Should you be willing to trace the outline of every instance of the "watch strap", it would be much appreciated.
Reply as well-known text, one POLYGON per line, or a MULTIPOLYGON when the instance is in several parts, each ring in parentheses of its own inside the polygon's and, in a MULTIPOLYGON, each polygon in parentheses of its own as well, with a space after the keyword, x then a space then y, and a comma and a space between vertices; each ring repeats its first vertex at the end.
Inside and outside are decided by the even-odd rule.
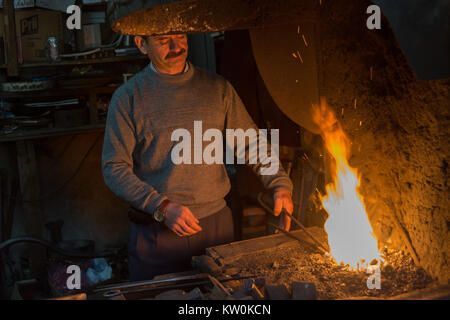
POLYGON ((166 199, 158 206, 159 207, 155 210, 163 214, 165 218, 167 207, 170 202, 168 199, 166 199))
POLYGON ((167 207, 170 202, 168 199, 167 199, 163 200, 163 201, 158 208, 158 211, 165 213, 167 209, 167 207))

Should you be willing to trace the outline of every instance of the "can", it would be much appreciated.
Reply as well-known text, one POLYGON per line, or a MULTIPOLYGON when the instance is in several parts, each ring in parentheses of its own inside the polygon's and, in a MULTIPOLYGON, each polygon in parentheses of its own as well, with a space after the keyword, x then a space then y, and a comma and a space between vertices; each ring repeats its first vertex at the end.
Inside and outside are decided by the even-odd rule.
POLYGON ((59 41, 57 37, 48 37, 46 43, 46 55, 49 60, 53 62, 57 62, 61 60, 60 57, 60 48, 59 41))

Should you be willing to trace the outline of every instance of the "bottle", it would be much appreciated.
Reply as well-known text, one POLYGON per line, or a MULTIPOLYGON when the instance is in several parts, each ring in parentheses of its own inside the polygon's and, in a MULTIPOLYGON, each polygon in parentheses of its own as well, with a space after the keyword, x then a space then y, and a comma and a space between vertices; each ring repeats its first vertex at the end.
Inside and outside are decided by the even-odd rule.
POLYGON ((60 50, 59 41, 57 37, 48 37, 46 43, 46 53, 47 59, 51 61, 52 62, 57 62, 61 60, 60 54, 60 50))

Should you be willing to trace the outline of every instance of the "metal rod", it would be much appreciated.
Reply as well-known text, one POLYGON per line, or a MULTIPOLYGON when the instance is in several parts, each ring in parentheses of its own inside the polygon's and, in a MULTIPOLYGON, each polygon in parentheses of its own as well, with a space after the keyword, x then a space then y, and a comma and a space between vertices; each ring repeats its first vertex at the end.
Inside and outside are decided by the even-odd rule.
MULTIPOLYGON (((283 208, 282 215, 283 213, 285 214, 293 220, 317 245, 326 252, 330 251, 319 241, 305 228, 301 222, 285 210, 283 208)), ((261 193, 259 193, 257 197, 260 204, 265 210, 274 215, 274 212, 263 202, 261 193)), ((281 229, 277 227, 278 230, 281 229)))
MULTIPOLYGON (((304 239, 301 238, 292 233, 285 230, 279 227, 272 223, 268 223, 268 225, 269 225, 285 234, 287 236, 299 241, 299 242, 304 243, 304 239)), ((327 253, 326 249, 325 251, 322 247, 314 246, 318 249, 323 253, 327 253)))
POLYGON ((326 252, 328 252, 328 249, 307 230, 297 219, 285 210, 284 211, 283 209, 282 214, 284 213, 285 214, 293 220, 308 236, 322 249, 326 252))
POLYGON ((210 282, 209 278, 208 280, 199 281, 190 283, 180 284, 175 284, 164 286, 150 287, 137 289, 133 289, 122 291, 119 289, 110 290, 103 293, 103 296, 107 298, 111 298, 120 295, 124 294, 137 293, 152 291, 160 290, 164 290, 175 289, 194 286, 202 285, 210 283, 210 282))
MULTIPOLYGON (((94 289, 93 292, 97 293, 102 292, 116 290, 125 289, 129 289, 145 287, 150 288, 164 288, 166 284, 170 285, 174 282, 180 281, 199 280, 205 280, 209 281, 209 277, 210 275, 206 273, 181 277, 169 279, 144 281, 136 282, 105 286, 94 289)), ((252 277, 258 277, 258 275, 245 275, 243 276, 227 278, 217 279, 220 282, 225 282, 235 280, 240 280, 252 277)), ((178 285, 183 285, 187 283, 178 284, 178 285)))
POLYGON ((166 279, 156 280, 149 280, 134 282, 128 283, 130 282, 120 284, 112 285, 108 285, 96 288, 93 292, 98 292, 117 289, 121 289, 141 287, 155 285, 155 286, 173 282, 182 281, 197 280, 204 279, 208 279, 209 274, 201 273, 202 274, 197 274, 166 279))
POLYGON ((231 295, 228 289, 216 278, 210 275, 209 274, 209 278, 213 285, 225 293, 226 296, 231 296, 231 295))
MULTIPOLYGON (((257 275, 250 275, 231 278, 218 280, 217 278, 213 278, 218 282, 216 283, 214 282, 209 274, 201 274, 202 276, 206 276, 206 278, 200 278, 196 281, 188 283, 175 284, 171 284, 160 286, 149 287, 139 288, 143 285, 139 285, 134 287, 124 287, 108 288, 107 292, 103 292, 103 296, 109 298, 117 296, 121 294, 139 293, 144 292, 150 291, 161 290, 175 289, 194 286, 202 285, 211 283, 217 285, 217 283, 221 285, 221 282, 225 282, 235 280, 241 280, 243 279, 257 277, 257 275), (120 290, 124 288, 128 288, 129 290, 122 291, 120 290)), ((96 292, 101 292, 99 291, 93 291, 96 292)), ((225 288, 223 290, 227 291, 225 288)))

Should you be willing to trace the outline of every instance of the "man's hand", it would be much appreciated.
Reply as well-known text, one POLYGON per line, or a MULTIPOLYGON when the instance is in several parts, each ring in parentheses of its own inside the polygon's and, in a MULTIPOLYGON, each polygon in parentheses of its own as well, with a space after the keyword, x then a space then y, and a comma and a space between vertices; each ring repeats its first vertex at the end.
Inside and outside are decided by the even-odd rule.
POLYGON ((197 233, 202 230, 199 224, 199 219, 198 221, 190 210, 190 209, 182 205, 172 202, 167 205, 166 212, 166 217, 164 221, 165 225, 176 234, 181 237, 193 235, 197 233))
MULTIPOLYGON (((293 208, 292 196, 290 192, 286 190, 281 190, 274 193, 274 212, 275 216, 279 216, 284 208, 288 213, 292 214, 293 208)), ((291 218, 284 214, 280 217, 279 227, 289 232, 291 223, 291 218)), ((279 233, 279 230, 276 230, 275 233, 279 233)))

